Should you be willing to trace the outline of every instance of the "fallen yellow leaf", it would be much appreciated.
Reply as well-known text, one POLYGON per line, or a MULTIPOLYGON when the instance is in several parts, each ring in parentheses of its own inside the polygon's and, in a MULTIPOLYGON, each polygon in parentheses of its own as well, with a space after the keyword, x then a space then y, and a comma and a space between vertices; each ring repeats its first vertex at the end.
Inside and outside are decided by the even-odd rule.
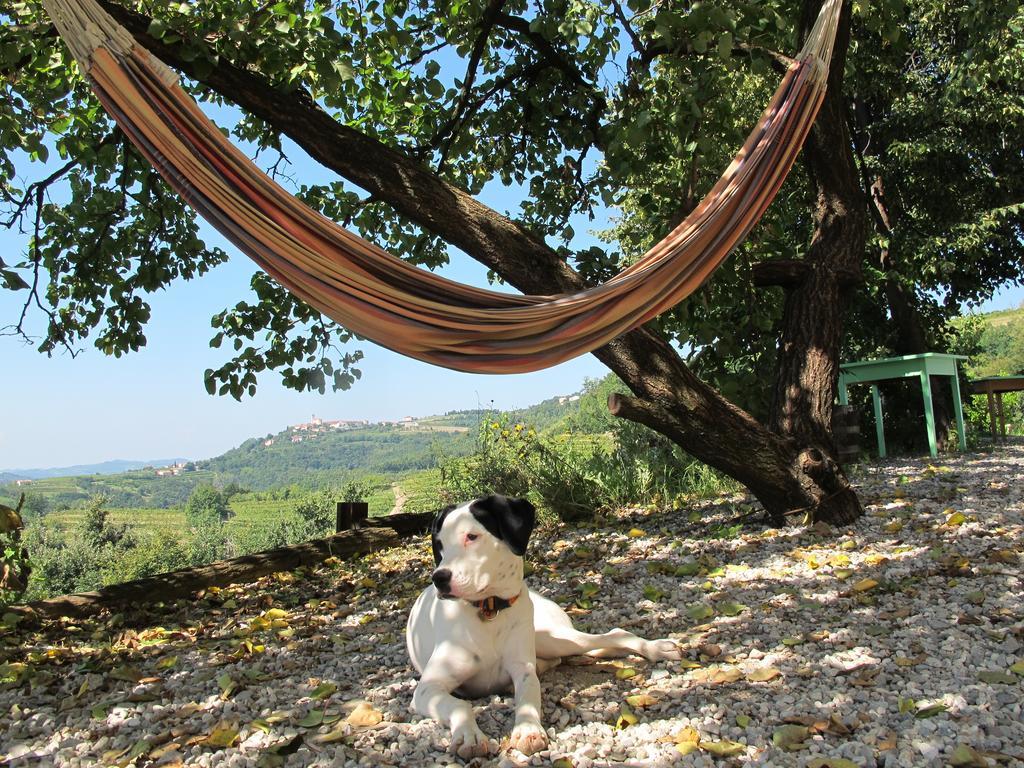
POLYGON ((851 591, 856 592, 865 592, 875 588, 879 585, 879 582, 874 579, 866 578, 857 582, 851 587, 851 591))
POLYGON ((223 749, 232 746, 239 737, 239 732, 235 724, 221 723, 207 736, 202 740, 199 743, 204 745, 223 749))
POLYGON ((345 721, 357 727, 369 727, 379 724, 383 719, 383 714, 377 710, 367 702, 360 702, 348 716, 345 721))
POLYGON ((712 742, 699 742, 699 748, 712 754, 719 757, 728 757, 746 753, 747 745, 726 740, 712 742))
POLYGON ((660 701, 646 692, 625 697, 629 705, 634 708, 645 708, 656 704, 660 701))
POLYGON ((781 675, 781 671, 776 668, 772 667, 761 667, 748 672, 746 676, 749 681, 756 682, 765 682, 773 679, 781 675))
POLYGON ((950 515, 947 519, 945 525, 952 527, 960 526, 968 520, 967 516, 963 513, 958 511, 950 515))

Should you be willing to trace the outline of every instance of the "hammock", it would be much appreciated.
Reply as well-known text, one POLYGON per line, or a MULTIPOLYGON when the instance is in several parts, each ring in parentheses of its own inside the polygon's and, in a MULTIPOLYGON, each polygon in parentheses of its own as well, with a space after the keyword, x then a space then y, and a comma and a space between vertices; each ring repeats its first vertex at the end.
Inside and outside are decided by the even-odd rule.
POLYGON ((698 207, 677 227, 636 262, 600 286, 557 296, 512 295, 463 285, 411 265, 341 227, 301 203, 262 172, 212 124, 178 84, 176 75, 135 40, 92 0, 42 0, 45 7, 106 110, 167 182, 215 228, 296 296, 350 330, 402 354, 448 368, 476 373, 518 373, 546 368, 595 349, 674 306, 700 286, 758 221, 786 177, 822 103, 842 0, 826 0, 800 54, 789 67, 772 100, 734 160, 698 207))

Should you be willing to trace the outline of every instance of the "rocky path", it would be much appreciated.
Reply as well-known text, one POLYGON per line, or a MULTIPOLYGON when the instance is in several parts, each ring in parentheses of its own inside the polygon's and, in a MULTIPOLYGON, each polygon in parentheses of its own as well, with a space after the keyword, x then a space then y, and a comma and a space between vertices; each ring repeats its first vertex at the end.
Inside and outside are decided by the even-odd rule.
MULTIPOLYGON (((672 636, 687 650, 684 662, 572 660, 542 676, 543 709, 552 747, 531 759, 507 751, 473 765, 632 766, 785 766, 794 768, 1024 766, 1024 556, 1024 446, 1010 446, 995 453, 927 460, 893 460, 854 473, 868 515, 848 528, 737 531, 726 524, 746 502, 740 497, 704 501, 675 512, 628 511, 609 516, 597 527, 541 529, 530 546, 531 586, 569 606, 578 625, 594 631, 621 626, 651 637, 672 636)), ((0 644, 0 764, 11 766, 430 766, 451 764, 445 729, 411 714, 413 682, 402 633, 409 604, 426 582, 431 562, 426 541, 380 554, 355 565, 337 563, 206 594, 199 600, 130 615, 3 629, 0 644)), ((476 701, 480 726, 495 738, 509 734, 513 713, 509 697, 476 701)))

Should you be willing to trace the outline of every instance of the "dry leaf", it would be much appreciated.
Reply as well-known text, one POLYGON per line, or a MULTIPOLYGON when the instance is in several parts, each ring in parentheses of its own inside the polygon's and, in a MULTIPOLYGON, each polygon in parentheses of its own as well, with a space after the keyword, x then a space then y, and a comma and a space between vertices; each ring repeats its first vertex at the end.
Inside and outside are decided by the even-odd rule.
POLYGON ((781 675, 781 671, 773 667, 761 667, 748 672, 746 676, 749 681, 756 682, 765 682, 773 679, 781 675))
POLYGON ((720 668, 710 671, 709 680, 712 684, 725 684, 735 682, 742 678, 742 672, 737 668, 720 668))
POLYGON ((626 701, 630 706, 630 707, 642 709, 659 703, 658 699, 646 693, 641 693, 625 697, 626 701))
POLYGON ((622 729, 632 725, 636 725, 639 721, 639 718, 627 704, 623 704, 620 709, 620 713, 616 721, 616 729, 622 729))
POLYGON ((957 527, 968 521, 968 517, 961 512, 955 512, 946 519, 945 525, 949 527, 957 527))
POLYGON ((691 725, 677 732, 673 738, 677 744, 692 743, 697 744, 700 740, 699 733, 691 725))
POLYGON ((367 702, 360 702, 352 712, 346 717, 346 722, 358 727, 369 727, 379 724, 383 719, 383 714, 367 702))
POLYGON ((726 740, 708 742, 702 741, 698 743, 699 748, 712 754, 719 757, 726 757, 744 754, 747 748, 747 745, 726 740))
POLYGON ((199 744, 216 748, 222 749, 231 747, 237 740, 239 736, 239 732, 236 724, 225 723, 221 723, 207 736, 199 741, 199 744))
POLYGON ((800 749, 804 746, 803 742, 809 737, 810 731, 806 726, 792 724, 785 725, 775 730, 772 735, 772 743, 777 747, 789 751, 800 749))
POLYGON ((851 591, 859 593, 868 591, 878 586, 879 582, 874 579, 866 578, 857 582, 851 587, 851 591))
POLYGON ((1018 682, 1015 676, 1009 673, 996 670, 985 670, 978 673, 978 679, 983 682, 989 684, 1015 684, 1018 682))
POLYGON ((314 737, 314 742, 327 744, 339 741, 352 734, 352 726, 348 723, 344 723, 324 734, 314 737))
POLYGON ((958 744, 948 758, 949 765, 955 768, 986 768, 992 764, 989 761, 972 748, 966 745, 958 744))

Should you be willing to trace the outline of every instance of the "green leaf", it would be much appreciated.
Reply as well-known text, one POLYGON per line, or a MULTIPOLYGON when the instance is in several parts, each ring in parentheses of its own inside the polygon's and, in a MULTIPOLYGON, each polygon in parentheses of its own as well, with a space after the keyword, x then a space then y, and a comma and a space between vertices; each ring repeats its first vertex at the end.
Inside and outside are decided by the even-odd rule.
POLYGON ((690 618, 698 621, 702 621, 710 618, 714 616, 714 611, 708 604, 701 603, 691 605, 687 608, 686 613, 690 618))
POLYGON ((324 710, 310 710, 298 723, 299 726, 310 728, 313 727, 317 727, 323 723, 324 717, 324 710))
POLYGON ((733 38, 731 33, 725 32, 719 37, 718 46, 718 55, 724 60, 728 60, 731 58, 733 45, 733 38))

